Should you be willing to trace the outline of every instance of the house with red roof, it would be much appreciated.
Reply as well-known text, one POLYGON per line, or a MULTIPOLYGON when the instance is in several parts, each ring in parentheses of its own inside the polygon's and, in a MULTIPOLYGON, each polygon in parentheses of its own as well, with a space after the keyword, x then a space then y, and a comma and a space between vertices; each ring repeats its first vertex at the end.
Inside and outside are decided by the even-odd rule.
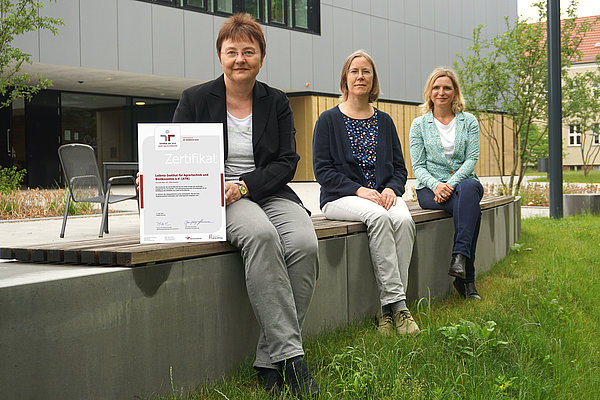
MULTIPOLYGON (((594 154, 600 152, 600 120, 593 124, 592 131, 582 132, 581 125, 576 124, 564 119, 562 132, 564 153, 563 164, 563 169, 568 170, 581 170, 583 167, 582 150, 586 153, 591 152, 594 154)), ((581 17, 576 20, 577 23, 587 21, 593 24, 591 30, 588 31, 579 48, 582 53, 581 59, 573 62, 569 72, 571 74, 593 71, 600 73, 596 60, 600 55, 600 15, 596 16, 581 17)), ((595 170, 600 170, 600 153, 591 166, 595 170)), ((600 87, 591 89, 590 96, 595 95, 600 95, 600 87)))

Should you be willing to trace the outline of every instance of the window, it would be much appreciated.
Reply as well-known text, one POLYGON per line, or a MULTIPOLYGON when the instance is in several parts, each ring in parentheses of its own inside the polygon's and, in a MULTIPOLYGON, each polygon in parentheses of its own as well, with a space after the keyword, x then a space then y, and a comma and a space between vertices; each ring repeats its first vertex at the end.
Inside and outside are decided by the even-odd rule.
POLYGON ((203 10, 206 10, 207 8, 207 4, 208 0, 186 0, 185 2, 185 6, 187 6, 191 8, 195 8, 203 10))
POLYGON ((580 146, 581 144, 581 126, 579 125, 569 125, 569 145, 574 146, 580 146))
POLYGON ((592 140, 593 145, 600 145, 600 123, 594 123, 592 126, 593 138, 593 142, 592 140))
POLYGON ((260 22, 264 24, 302 31, 316 34, 320 34, 320 0, 137 0, 151 3, 175 7, 181 7, 193 11, 222 15, 230 15, 239 12, 245 12, 253 16, 260 22))
POLYGON ((267 0, 269 4, 269 22, 279 24, 285 25, 288 18, 286 14, 286 6, 287 0, 267 0))

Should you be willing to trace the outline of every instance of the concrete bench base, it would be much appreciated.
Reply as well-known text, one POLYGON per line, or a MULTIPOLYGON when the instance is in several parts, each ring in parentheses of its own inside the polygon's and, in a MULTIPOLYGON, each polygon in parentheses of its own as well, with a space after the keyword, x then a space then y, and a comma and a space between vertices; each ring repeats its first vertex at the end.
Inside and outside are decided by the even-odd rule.
MULTIPOLYGON (((133 268, 112 268, 105 272, 97 267, 81 267, 81 271, 92 270, 94 275, 82 272, 63 279, 0 287, 0 384, 3 389, 2 398, 27 398, 66 399, 71 398, 130 399, 137 395, 171 392, 170 371, 172 367, 174 387, 191 389, 207 381, 221 378, 254 354, 258 333, 258 327, 247 297, 240 254, 235 252, 133 268)), ((305 321, 304 334, 308 336, 343 325, 354 319, 374 315, 379 306, 377 288, 371 266, 366 233, 362 232, 319 240, 320 273, 313 299, 305 321)), ((447 218, 417 224, 417 237, 409 274, 408 299, 415 300, 424 297, 443 298, 449 293, 452 280, 447 274, 453 235, 453 219, 447 218)), ((484 211, 476 258, 477 272, 481 273, 506 255, 520 233, 520 199, 484 211)), ((19 263, 19 268, 35 270, 66 267, 19 263)))
POLYGON ((593 194, 563 194, 563 213, 565 217, 586 213, 595 214, 600 214, 600 193, 593 194))

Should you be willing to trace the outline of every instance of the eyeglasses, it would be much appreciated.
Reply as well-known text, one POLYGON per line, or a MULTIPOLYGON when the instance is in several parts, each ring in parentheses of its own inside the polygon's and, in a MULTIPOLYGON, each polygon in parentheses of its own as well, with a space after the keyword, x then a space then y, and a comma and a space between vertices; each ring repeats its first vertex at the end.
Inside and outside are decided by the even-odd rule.
POLYGON ((351 69, 348 71, 348 75, 351 76, 357 76, 361 74, 364 76, 368 76, 372 75, 372 71, 368 69, 359 70, 357 69, 351 69))
POLYGON ((242 58, 248 59, 252 58, 258 55, 260 53, 254 50, 245 50, 241 52, 241 53, 237 51, 233 50, 229 50, 220 54, 224 56, 229 59, 235 59, 241 54, 242 58))

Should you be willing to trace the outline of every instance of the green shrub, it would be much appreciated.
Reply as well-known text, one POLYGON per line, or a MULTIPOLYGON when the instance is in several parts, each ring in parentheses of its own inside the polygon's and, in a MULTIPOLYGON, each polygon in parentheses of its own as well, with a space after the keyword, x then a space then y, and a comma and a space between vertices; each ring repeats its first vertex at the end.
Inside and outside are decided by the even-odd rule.
POLYGON ((8 193, 12 191, 20 189, 22 183, 26 174, 26 169, 18 170, 16 166, 12 167, 0 168, 0 192, 4 193, 8 193))

